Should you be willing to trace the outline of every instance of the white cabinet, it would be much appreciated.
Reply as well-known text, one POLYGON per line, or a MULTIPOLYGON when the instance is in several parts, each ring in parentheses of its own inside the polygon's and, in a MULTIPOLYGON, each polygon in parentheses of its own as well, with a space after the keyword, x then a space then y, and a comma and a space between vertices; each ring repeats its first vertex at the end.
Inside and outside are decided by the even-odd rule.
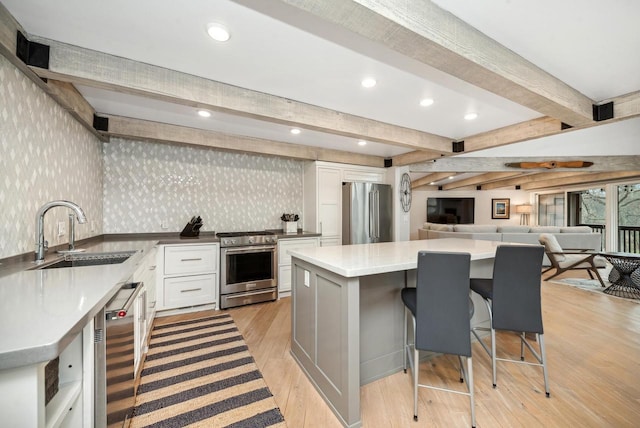
POLYGON ((133 276, 133 281, 143 283, 142 289, 138 293, 136 300, 132 307, 134 312, 134 359, 135 373, 138 373, 144 356, 148 349, 148 345, 149 333, 151 330, 156 308, 156 278, 157 256, 157 248, 154 247, 140 262, 133 276))
POLYGON ((0 371, 0 413, 0 426, 45 428, 54 427, 67 427, 80 428, 93 426, 93 320, 60 352, 58 366, 58 390, 50 401, 45 406, 45 367, 48 363, 41 363, 0 371))
POLYGON ((386 175, 385 169, 381 168, 336 164, 325 162, 310 162, 305 165, 304 178, 304 208, 303 225, 305 230, 323 234, 320 238, 320 246, 342 245, 342 182, 367 182, 384 183, 386 175))
POLYGON ((288 253, 288 251, 294 248, 315 247, 319 246, 319 239, 314 237, 310 238, 303 238, 281 239, 278 240, 278 285, 279 297, 289 295, 291 290, 291 257, 288 253))
POLYGON ((143 358, 147 351, 147 338, 148 334, 147 323, 147 304, 146 306, 147 294, 146 288, 144 285, 137 295, 136 300, 133 305, 134 329, 134 373, 137 375, 140 371, 143 358))
POLYGON ((162 246, 160 250, 162 257, 158 257, 160 271, 157 276, 157 310, 172 310, 197 307, 205 305, 216 307, 218 291, 219 273, 219 243, 205 244, 170 245, 162 246))
POLYGON ((304 225, 304 229, 322 234, 320 241, 324 243, 325 240, 340 243, 341 241, 341 193, 342 173, 339 168, 332 167, 318 166, 315 162, 307 165, 305 172, 305 214, 303 219, 304 225))

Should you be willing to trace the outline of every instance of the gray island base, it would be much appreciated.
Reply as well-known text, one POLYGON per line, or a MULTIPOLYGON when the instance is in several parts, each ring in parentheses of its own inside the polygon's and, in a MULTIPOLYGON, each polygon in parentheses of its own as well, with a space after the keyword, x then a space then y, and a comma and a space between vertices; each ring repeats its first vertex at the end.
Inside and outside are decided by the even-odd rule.
MULTIPOLYGON (((345 427, 360 427, 360 386, 403 370, 403 335, 404 307, 400 298, 400 291, 404 286, 415 287, 415 273, 418 251, 467 252, 471 254, 471 276, 491 278, 496 247, 505 243, 462 239, 428 240, 310 248, 291 250, 292 260, 292 334, 291 353, 300 366, 345 427)), ((473 296, 476 310, 472 322, 473 326, 488 325, 488 314, 485 306, 477 296, 473 296)))

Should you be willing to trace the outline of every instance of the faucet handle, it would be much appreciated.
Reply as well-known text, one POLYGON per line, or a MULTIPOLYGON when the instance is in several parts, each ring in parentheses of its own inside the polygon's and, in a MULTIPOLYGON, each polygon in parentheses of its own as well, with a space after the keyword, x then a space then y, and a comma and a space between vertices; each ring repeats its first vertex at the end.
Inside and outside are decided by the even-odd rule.
POLYGON ((46 252, 48 250, 49 246, 48 241, 46 240, 44 240, 44 251, 46 252))

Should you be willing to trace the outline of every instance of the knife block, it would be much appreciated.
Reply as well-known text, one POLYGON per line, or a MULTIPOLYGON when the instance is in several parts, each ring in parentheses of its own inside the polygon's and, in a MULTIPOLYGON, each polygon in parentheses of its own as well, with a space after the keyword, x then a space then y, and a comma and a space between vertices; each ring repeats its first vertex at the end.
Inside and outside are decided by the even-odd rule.
POLYGON ((190 223, 187 223, 183 230, 180 234, 180 236, 185 237, 197 237, 199 236, 200 228, 202 227, 203 223, 201 222, 197 223, 193 223, 189 222, 190 223))

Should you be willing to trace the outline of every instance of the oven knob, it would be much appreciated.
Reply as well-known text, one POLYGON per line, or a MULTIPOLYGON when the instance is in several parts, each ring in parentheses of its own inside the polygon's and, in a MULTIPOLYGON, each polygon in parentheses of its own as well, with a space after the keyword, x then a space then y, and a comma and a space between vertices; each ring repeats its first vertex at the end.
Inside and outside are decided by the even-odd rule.
POLYGON ((248 241, 249 244, 253 244, 254 242, 254 238, 249 238, 248 241))

